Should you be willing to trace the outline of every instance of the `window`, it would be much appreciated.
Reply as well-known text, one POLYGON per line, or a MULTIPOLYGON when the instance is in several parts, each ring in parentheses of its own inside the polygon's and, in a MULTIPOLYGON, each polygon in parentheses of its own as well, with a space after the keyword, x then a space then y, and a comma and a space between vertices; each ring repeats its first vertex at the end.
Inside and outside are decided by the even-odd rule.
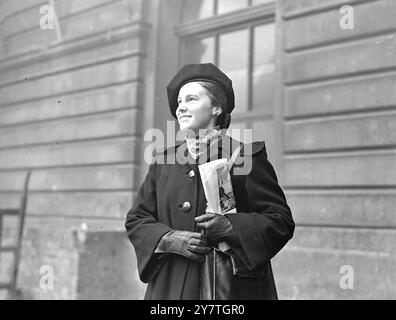
POLYGON ((206 18, 213 16, 215 13, 215 0, 183 0, 182 17, 181 21, 183 23, 206 18))
POLYGON ((257 111, 264 107, 264 103, 268 106, 273 106, 274 100, 274 94, 275 88, 274 83, 275 61, 275 31, 274 24, 267 24, 254 27, 253 32, 253 56, 252 79, 252 109, 257 111))
POLYGON ((235 108, 233 113, 242 116, 247 112, 271 113, 274 101, 275 42, 274 11, 274 2, 269 0, 183 0, 183 5, 181 17, 181 25, 176 29, 181 41, 180 65, 192 63, 200 63, 213 62, 232 79, 235 93, 235 108))
POLYGON ((185 45, 185 51, 183 55, 182 59, 186 63, 200 63, 211 62, 215 63, 215 37, 209 36, 210 37, 194 38, 196 37, 186 40, 185 45))
POLYGON ((220 69, 228 75, 232 80, 235 93, 235 106, 239 106, 234 109, 238 112, 244 112, 248 110, 248 66, 249 62, 248 51, 248 40, 249 36, 248 29, 244 29, 226 33, 224 33, 219 35, 219 47, 218 60, 216 63, 220 69))
POLYGON ((217 12, 218 14, 222 14, 240 9, 244 8, 248 6, 248 0, 217 0, 217 12))

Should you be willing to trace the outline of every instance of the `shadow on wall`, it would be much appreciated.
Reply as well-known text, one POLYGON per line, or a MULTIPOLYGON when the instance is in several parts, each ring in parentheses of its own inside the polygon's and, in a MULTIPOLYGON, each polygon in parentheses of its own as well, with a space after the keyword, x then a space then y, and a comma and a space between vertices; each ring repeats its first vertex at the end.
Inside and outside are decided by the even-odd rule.
POLYGON ((136 262, 135 253, 125 232, 97 232, 87 233, 87 237, 79 256, 77 299, 143 299, 145 291, 146 285, 139 280, 136 262))
POLYGON ((18 291, 13 294, 0 294, 0 299, 21 300, 57 300, 61 299, 82 300, 139 300, 144 298, 146 285, 140 281, 138 276, 135 252, 124 231, 113 231, 109 232, 99 231, 89 231, 83 234, 73 233, 74 244, 67 248, 67 254, 61 250, 55 250, 48 253, 49 258, 43 258, 39 253, 44 247, 36 244, 35 238, 39 232, 29 231, 26 237, 21 272, 18 278, 18 291), (51 265, 45 263, 51 261, 51 265))

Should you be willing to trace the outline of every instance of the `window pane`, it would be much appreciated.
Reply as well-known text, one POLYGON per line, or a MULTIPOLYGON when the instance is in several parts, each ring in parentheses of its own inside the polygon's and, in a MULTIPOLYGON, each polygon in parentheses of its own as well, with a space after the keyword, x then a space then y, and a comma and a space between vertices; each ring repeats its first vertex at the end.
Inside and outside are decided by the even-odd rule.
POLYGON ((268 24, 266 25, 259 26, 254 29, 254 41, 253 64, 252 81, 253 89, 252 87, 253 95, 253 109, 263 111, 263 110, 268 111, 272 108, 274 101, 274 73, 275 63, 274 59, 275 49, 275 31, 274 24, 268 24))
POLYGON ((218 0, 218 10, 217 14, 222 14, 244 8, 248 6, 248 0, 218 0))
POLYGON ((252 5, 256 5, 266 3, 274 2, 274 0, 252 0, 252 5))
POLYGON ((247 97, 248 89, 247 87, 248 83, 247 79, 248 73, 248 30, 243 30, 220 35, 219 40, 219 68, 229 76, 233 82, 233 86, 235 94, 235 112, 242 112, 248 110, 248 101, 247 97))
POLYGON ((186 51, 183 57, 183 64, 198 63, 205 63, 210 62, 215 63, 214 58, 214 37, 204 38, 200 39, 196 38, 189 40, 186 44, 186 51))
POLYGON ((183 0, 183 6, 182 15, 181 19, 183 23, 186 23, 210 17, 214 15, 214 0, 183 0))

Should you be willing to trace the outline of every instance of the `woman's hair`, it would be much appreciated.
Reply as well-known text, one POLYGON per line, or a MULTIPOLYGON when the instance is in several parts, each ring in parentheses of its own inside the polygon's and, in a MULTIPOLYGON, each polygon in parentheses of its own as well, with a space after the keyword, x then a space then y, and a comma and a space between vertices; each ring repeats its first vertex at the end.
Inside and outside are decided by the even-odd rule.
POLYGON ((225 93, 223 88, 219 85, 215 83, 207 81, 197 81, 197 83, 201 85, 206 90, 207 94, 210 99, 213 106, 218 106, 221 108, 222 112, 218 117, 216 122, 216 126, 219 125, 221 130, 222 128, 228 129, 230 125, 231 120, 231 116, 227 109, 227 101, 225 93))

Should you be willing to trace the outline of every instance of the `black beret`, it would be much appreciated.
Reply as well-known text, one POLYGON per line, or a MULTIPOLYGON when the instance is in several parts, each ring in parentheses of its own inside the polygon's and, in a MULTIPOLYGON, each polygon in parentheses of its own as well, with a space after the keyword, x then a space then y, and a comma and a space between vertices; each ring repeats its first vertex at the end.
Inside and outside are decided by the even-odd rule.
POLYGON ((214 65, 211 63, 207 63, 203 64, 194 64, 184 65, 174 77, 167 86, 168 100, 172 115, 176 118, 176 110, 178 106, 178 96, 180 88, 186 83, 194 81, 206 81, 213 82, 221 86, 224 90, 227 100, 227 106, 226 106, 228 113, 231 113, 234 108, 234 93, 231 79, 214 65))

